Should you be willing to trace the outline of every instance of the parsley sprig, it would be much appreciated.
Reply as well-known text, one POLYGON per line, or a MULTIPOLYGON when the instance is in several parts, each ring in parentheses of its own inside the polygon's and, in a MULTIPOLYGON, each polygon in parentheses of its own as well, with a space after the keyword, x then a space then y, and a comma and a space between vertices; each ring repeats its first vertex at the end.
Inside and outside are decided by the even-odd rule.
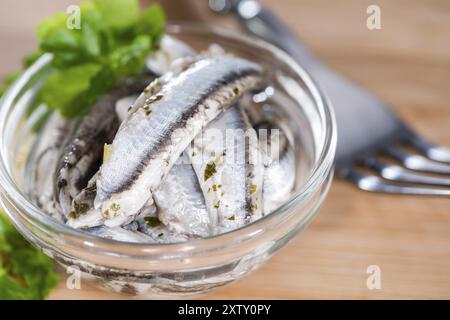
POLYGON ((83 2, 80 7, 79 27, 68 28, 68 16, 65 12, 58 13, 42 22, 38 27, 37 32, 39 43, 39 49, 27 59, 27 65, 44 53, 49 53, 53 54, 52 66, 53 70, 37 96, 37 102, 47 104, 50 108, 57 109, 66 117, 73 117, 84 113, 95 101, 98 97, 106 92, 122 78, 135 76, 144 69, 146 55, 156 47, 164 32, 165 18, 164 13, 160 6, 153 5, 141 11, 138 0, 94 0, 83 2))

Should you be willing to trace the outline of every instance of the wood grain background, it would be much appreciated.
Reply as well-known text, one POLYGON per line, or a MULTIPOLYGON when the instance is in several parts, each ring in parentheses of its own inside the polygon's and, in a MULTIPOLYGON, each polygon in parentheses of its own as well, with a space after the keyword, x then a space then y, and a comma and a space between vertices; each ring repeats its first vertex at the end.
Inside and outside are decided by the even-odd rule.
MULTIPOLYGON (((245 279, 222 290, 204 297, 214 299, 235 299, 240 298, 263 299, 268 298, 304 299, 365 298, 369 299, 450 298, 450 198, 422 198, 373 194, 358 191, 346 182, 335 180, 322 210, 307 230, 293 240, 261 269, 245 279), (366 268, 370 265, 379 265, 382 272, 382 290, 368 290, 366 286, 366 268)), ((265 4, 271 9, 322 59, 334 68, 377 94, 424 136, 441 144, 450 145, 450 2, 446 0, 370 0, 265 0, 265 4), (371 4, 380 5, 382 12, 382 30, 370 31, 366 28, 366 7, 371 4)), ((1 44, 0 77, 19 66, 21 57, 35 46, 33 34, 35 26, 39 20, 57 10, 61 10, 78 1, 60 0, 1 0, 0 5, 0 40, 1 44)), ((169 10, 169 18, 205 20, 215 24, 234 28, 235 24, 227 18, 212 16, 206 8, 206 0, 162 1, 169 10)), ((102 292, 83 283, 81 290, 67 290, 63 281, 52 294, 51 299, 114 299, 122 297, 102 292)))

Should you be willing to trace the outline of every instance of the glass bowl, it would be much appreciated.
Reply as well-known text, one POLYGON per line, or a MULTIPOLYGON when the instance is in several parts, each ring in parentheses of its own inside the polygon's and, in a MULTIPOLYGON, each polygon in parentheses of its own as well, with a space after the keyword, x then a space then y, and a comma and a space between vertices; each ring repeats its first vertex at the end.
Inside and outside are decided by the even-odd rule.
POLYGON ((280 248, 307 226, 317 212, 325 197, 333 175, 333 163, 336 144, 336 127, 330 103, 305 71, 284 52, 265 42, 233 32, 200 25, 172 24, 167 27, 167 33, 176 36, 198 50, 205 49, 212 43, 217 43, 227 51, 259 63, 265 67, 275 93, 263 103, 272 103, 279 107, 277 111, 286 121, 292 134, 298 162, 295 191, 289 200, 272 213, 251 224, 228 233, 208 238, 173 244, 133 244, 100 238, 71 228, 58 222, 40 210, 30 198, 27 180, 30 174, 26 169, 26 160, 34 146, 39 142, 39 135, 32 129, 40 118, 39 109, 30 115, 26 114, 40 86, 50 70, 51 55, 44 55, 21 76, 2 98, 0 102, 0 175, 1 201, 4 209, 19 231, 31 242, 64 267, 79 271, 82 281, 90 281, 100 287, 124 294, 143 298, 172 297, 201 294, 233 282, 245 276, 262 265, 280 248))

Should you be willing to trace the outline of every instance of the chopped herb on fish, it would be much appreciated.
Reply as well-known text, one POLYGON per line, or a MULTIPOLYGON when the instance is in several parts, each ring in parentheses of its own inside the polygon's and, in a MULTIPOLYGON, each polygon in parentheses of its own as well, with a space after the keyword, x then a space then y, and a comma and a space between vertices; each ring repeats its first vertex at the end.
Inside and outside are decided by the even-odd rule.
MULTIPOLYGON (((208 163, 205 168, 203 178, 204 176, 204 181, 206 181, 210 178, 217 172, 216 169, 216 165, 214 161, 208 163)), ((216 185, 213 185, 213 189, 214 187, 216 185)), ((215 189, 214 191, 216 191, 215 189)))
POLYGON ((154 217, 150 216, 149 217, 145 217, 144 219, 146 222, 148 227, 155 228, 153 227, 158 227, 161 223, 161 222, 158 217, 154 217))

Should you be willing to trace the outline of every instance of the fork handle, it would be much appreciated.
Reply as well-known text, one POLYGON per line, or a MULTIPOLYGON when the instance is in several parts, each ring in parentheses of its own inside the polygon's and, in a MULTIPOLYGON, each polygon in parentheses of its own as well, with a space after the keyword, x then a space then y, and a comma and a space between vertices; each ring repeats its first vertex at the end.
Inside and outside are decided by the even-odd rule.
POLYGON ((375 144, 382 144, 386 142, 387 137, 392 136, 393 131, 401 131, 406 129, 395 115, 377 98, 367 91, 341 76, 317 60, 276 17, 263 7, 256 1, 252 1, 256 5, 251 13, 238 9, 234 11, 249 32, 265 40, 274 44, 287 52, 309 72, 330 99, 334 108, 338 131, 338 138, 336 154, 337 169, 350 166, 350 161, 363 150, 371 150, 375 144), (374 142, 367 148, 368 141, 374 142))

